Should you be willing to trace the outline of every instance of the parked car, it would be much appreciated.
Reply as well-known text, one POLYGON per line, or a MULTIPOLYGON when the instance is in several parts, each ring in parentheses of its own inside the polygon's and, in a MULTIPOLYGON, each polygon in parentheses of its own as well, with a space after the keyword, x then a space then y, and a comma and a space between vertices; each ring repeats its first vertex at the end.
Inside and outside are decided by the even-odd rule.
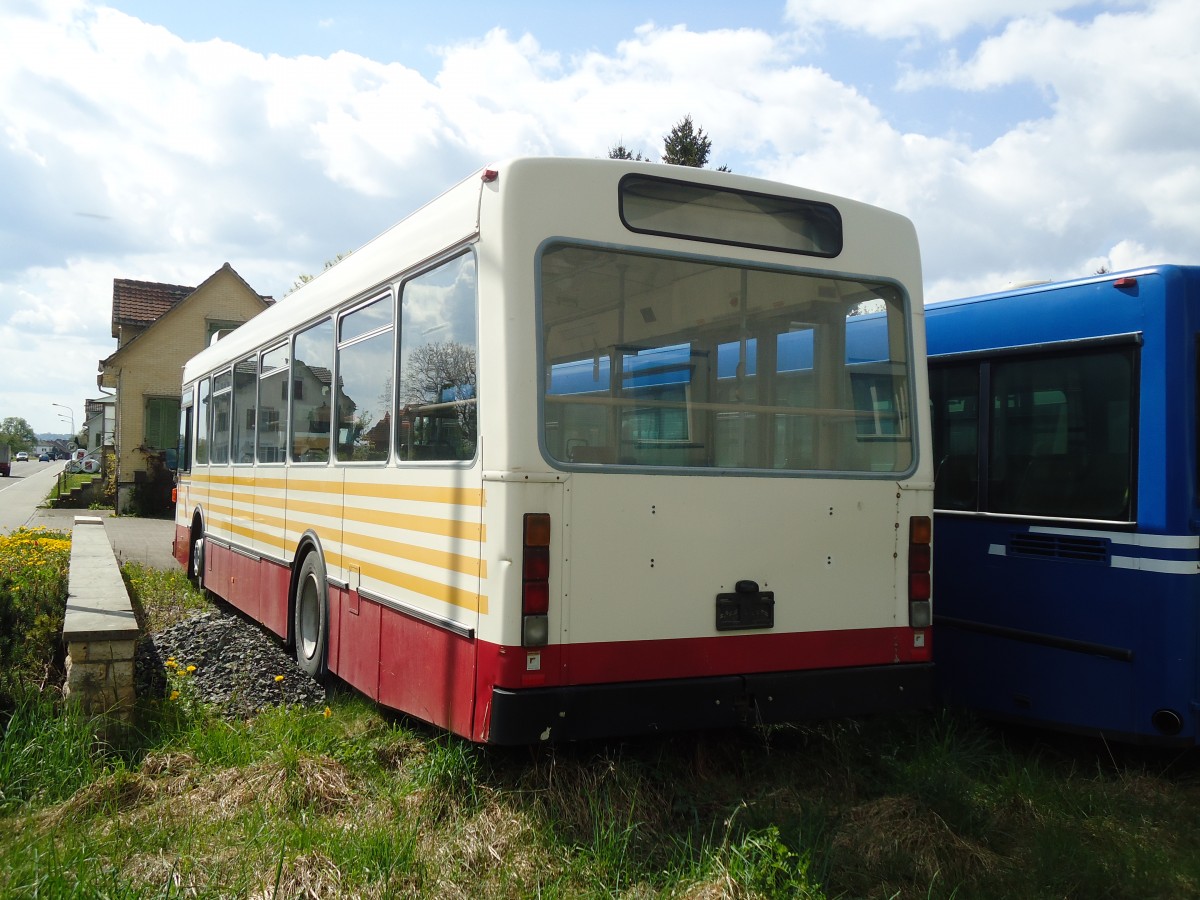
POLYGON ((28 453, 25 451, 19 451, 15 457, 15 462, 27 462, 29 459, 28 453))
POLYGON ((51 461, 49 454, 43 453, 39 457, 39 462, 47 462, 51 461))

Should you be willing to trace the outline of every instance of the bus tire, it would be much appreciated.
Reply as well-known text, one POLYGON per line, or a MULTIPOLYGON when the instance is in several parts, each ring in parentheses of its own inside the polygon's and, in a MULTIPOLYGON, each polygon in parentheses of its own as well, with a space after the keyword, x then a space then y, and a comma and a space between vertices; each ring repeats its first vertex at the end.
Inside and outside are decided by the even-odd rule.
POLYGON ((204 580, 205 554, 205 541, 202 533, 193 540, 190 557, 191 569, 189 575, 196 586, 201 592, 205 591, 204 580))
POLYGON ((301 566, 297 580, 294 608, 295 655, 299 666, 313 678, 319 679, 326 673, 326 658, 328 635, 328 591, 325 568, 318 552, 308 553, 301 566))

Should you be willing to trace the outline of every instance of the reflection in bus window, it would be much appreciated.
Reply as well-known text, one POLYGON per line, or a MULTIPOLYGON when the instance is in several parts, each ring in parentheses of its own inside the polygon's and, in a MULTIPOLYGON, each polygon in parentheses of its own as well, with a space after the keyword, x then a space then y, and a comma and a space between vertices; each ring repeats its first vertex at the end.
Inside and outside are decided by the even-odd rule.
POLYGON ((400 377, 398 396, 397 445, 400 460, 468 460, 474 458, 477 442, 477 419, 476 289, 474 256, 463 255, 404 283, 401 296, 400 377))
POLYGON ((816 470, 886 473, 905 471, 913 462, 909 399, 909 345, 904 298, 893 286, 561 245, 543 253, 544 434, 548 455, 564 463, 735 469, 816 470))
POLYGON ((211 419, 210 400, 210 379, 204 378, 198 383, 198 396, 196 422, 196 439, 195 460, 197 464, 207 464, 209 460, 209 444, 208 437, 211 419))
POLYGON ((229 455, 231 424, 231 403, 232 383, 231 374, 228 370, 213 377, 212 445, 210 455, 212 464, 225 464, 229 462, 229 455))
POLYGON ((285 345, 265 351, 261 356, 259 373, 257 439, 257 458, 260 463, 284 462, 284 429, 287 417, 287 398, 288 370, 287 349, 285 345))
POLYGON ((337 460, 342 461, 386 461, 390 454, 393 354, 392 299, 389 293, 371 303, 347 314, 340 320, 341 341, 338 351, 337 431, 336 438, 337 460))
POLYGON ((257 361, 255 357, 250 357, 235 364, 233 371, 233 400, 231 449, 231 462, 239 464, 249 464, 254 462, 254 440, 256 424, 257 361))
POLYGON ((331 388, 333 357, 333 324, 331 320, 325 320, 295 335, 291 373, 292 393, 292 411, 290 420, 292 460, 298 462, 327 462, 330 454, 331 388))

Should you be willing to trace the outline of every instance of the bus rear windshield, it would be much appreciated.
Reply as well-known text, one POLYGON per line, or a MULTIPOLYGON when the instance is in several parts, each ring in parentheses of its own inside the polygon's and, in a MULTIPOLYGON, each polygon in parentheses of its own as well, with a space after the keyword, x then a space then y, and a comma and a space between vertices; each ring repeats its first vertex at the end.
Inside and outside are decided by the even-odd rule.
POLYGON ((826 203, 727 189, 646 176, 627 176, 620 183, 620 209, 622 221, 631 231, 711 242, 827 257, 837 256, 842 251, 843 235, 840 215, 835 207, 826 203))
POLYGON ((569 465, 885 473, 902 473, 913 465, 910 352, 906 298, 896 285, 560 244, 543 251, 540 269, 543 447, 551 462, 569 465))

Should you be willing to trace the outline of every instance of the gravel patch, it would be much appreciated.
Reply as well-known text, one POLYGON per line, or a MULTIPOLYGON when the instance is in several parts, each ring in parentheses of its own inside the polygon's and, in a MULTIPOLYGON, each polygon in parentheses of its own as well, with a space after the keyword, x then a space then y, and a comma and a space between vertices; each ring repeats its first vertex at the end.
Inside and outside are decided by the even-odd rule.
POLYGON ((218 608, 195 614, 180 622, 139 640, 135 663, 136 690, 140 697, 164 697, 176 687, 174 677, 168 675, 168 660, 174 660, 176 672, 195 665, 195 671, 186 677, 193 696, 232 719, 251 716, 268 707, 285 705, 322 706, 326 701, 326 690, 301 669, 279 641, 259 625, 232 611, 218 608))

